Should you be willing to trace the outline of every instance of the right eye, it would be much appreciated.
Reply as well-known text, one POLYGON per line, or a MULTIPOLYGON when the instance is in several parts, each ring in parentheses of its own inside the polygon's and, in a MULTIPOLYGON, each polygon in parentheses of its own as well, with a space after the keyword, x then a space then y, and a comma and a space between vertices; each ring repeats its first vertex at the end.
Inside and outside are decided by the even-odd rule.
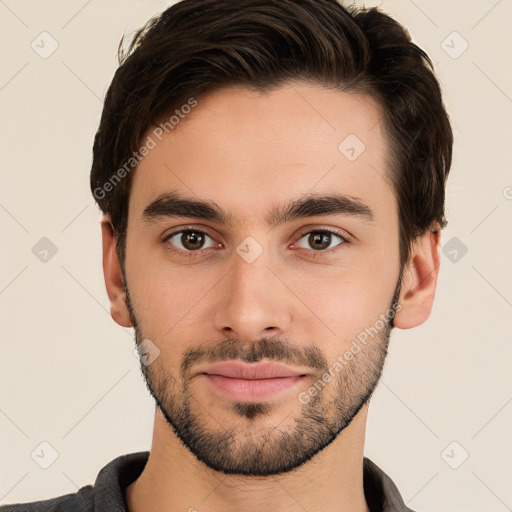
POLYGON ((165 237, 164 241, 165 243, 169 242, 177 252, 181 252, 188 253, 200 251, 212 247, 220 245, 212 239, 208 234, 203 231, 195 229, 182 229, 174 232, 165 237), (208 239, 210 239, 209 245, 205 245, 208 239))

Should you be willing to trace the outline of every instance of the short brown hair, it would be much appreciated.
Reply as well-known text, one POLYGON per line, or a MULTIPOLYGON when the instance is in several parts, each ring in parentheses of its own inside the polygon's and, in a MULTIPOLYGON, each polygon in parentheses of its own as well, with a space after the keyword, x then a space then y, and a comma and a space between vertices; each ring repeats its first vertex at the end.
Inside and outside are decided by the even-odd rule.
MULTIPOLYGON (((304 80, 344 91, 366 94, 376 99, 383 108, 383 121, 389 145, 391 181, 399 206, 400 259, 401 267, 409 260, 412 241, 430 229, 444 228, 447 223, 444 213, 445 183, 451 166, 453 135, 432 62, 424 51, 412 42, 408 30, 377 8, 347 8, 333 0, 182 0, 150 20, 136 32, 127 49, 123 48, 124 35, 118 49, 119 67, 106 94, 101 120, 94 140, 92 168, 90 178, 91 190, 101 210, 109 215, 114 228, 120 263, 124 266, 128 207, 132 174, 126 164, 140 148, 145 134, 167 115, 193 98, 232 86, 243 86, 262 93, 292 80, 304 80)), ((135 170, 136 160, 130 165, 135 170)))

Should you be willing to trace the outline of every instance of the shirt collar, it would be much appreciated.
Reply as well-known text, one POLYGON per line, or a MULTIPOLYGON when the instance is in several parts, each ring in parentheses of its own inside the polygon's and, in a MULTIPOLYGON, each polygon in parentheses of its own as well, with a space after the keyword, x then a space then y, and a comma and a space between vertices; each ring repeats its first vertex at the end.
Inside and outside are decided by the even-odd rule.
POLYGON ((363 482, 365 498, 371 512, 414 512, 406 506, 402 498, 398 489, 389 476, 372 461, 368 458, 364 456, 363 463, 363 482))
MULTIPOLYGON (((98 512, 106 512, 115 510, 117 512, 128 512, 125 496, 125 489, 140 476, 149 458, 149 451, 143 451, 120 456, 113 460, 100 470, 94 485, 94 499, 95 505, 94 510, 98 512)), ((414 512, 406 506, 394 482, 373 462, 365 456, 363 462, 363 483, 365 498, 371 512, 414 512)))

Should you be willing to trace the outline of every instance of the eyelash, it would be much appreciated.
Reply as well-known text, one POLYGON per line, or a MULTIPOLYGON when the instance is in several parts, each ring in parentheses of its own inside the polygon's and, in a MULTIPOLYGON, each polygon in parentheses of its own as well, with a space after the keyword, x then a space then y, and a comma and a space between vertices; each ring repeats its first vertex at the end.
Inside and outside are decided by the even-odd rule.
MULTIPOLYGON (((168 244, 169 240, 176 235, 188 232, 200 233, 213 239, 213 237, 203 230, 190 227, 186 227, 168 234, 164 237, 163 242, 168 245, 168 249, 177 254, 184 257, 196 257, 201 255, 210 248, 193 251, 186 251, 173 247, 172 244, 168 244)), ((349 245, 349 241, 340 232, 333 229, 325 228, 312 229, 301 232, 297 240, 298 241, 303 238, 306 234, 315 233, 327 233, 332 234, 340 238, 341 242, 333 248, 318 251, 310 250, 313 257, 317 257, 319 255, 323 255, 330 254, 339 250, 345 245, 349 245)))
POLYGON ((333 229, 327 228, 321 228, 317 229, 311 229, 302 231, 298 237, 297 241, 301 240, 305 235, 313 233, 318 233, 322 234, 327 233, 334 235, 340 238, 341 242, 333 248, 316 251, 311 249, 307 251, 314 257, 321 256, 335 252, 342 249, 342 245, 343 246, 349 243, 346 237, 345 237, 338 231, 333 229))

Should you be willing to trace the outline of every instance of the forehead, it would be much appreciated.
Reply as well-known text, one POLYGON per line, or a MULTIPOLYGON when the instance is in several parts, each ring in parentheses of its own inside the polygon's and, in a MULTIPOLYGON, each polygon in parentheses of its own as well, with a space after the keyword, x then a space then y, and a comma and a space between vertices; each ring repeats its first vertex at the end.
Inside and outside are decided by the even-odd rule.
POLYGON ((375 100, 367 96, 339 91, 301 82, 290 83, 264 94, 243 88, 226 89, 196 99, 197 105, 192 109, 184 109, 166 132, 150 130, 145 134, 156 143, 140 163, 133 177, 129 211, 141 215, 145 207, 162 193, 176 191, 205 200, 212 200, 236 216, 257 222, 265 217, 269 206, 301 194, 338 192, 365 199, 377 212, 394 201, 387 165, 388 146, 381 119, 381 108, 375 100))

